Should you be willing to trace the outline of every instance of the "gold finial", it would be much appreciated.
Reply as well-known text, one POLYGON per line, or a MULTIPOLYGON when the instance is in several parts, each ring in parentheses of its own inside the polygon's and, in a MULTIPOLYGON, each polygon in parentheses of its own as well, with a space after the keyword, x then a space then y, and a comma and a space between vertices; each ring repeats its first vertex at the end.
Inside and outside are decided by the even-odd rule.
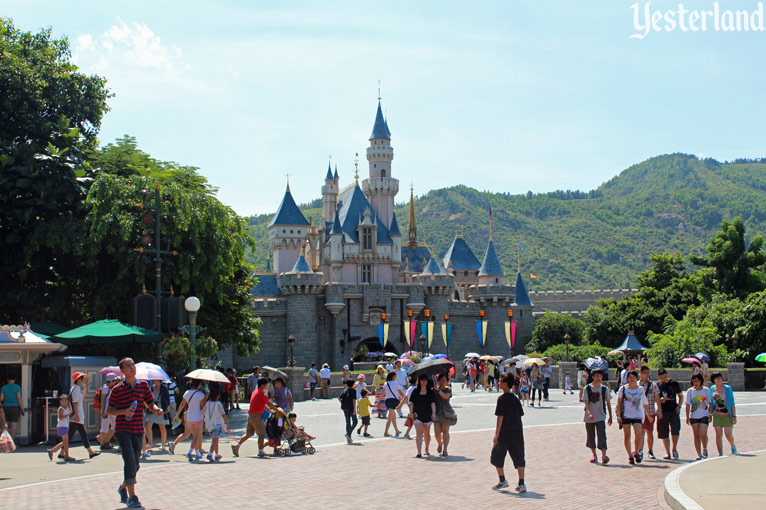
POLYGON ((358 153, 355 153, 354 166, 355 164, 355 178, 356 186, 358 187, 359 174, 358 173, 358 153))
POLYGON ((145 285, 146 284, 142 284, 142 294, 146 294, 147 292, 145 285))
POLYGON ((286 192, 290 192, 290 187, 289 180, 290 174, 288 173, 285 174, 287 182, 286 188, 286 192))

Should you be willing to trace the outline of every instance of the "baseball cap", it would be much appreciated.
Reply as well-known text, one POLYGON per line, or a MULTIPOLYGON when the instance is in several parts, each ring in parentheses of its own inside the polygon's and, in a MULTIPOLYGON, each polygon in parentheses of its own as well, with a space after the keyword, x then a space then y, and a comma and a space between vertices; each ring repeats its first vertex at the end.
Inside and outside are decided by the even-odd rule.
POLYGON ((75 381, 81 377, 86 377, 87 375, 87 374, 77 371, 72 376, 72 381, 75 381))
POLYGON ((349 370, 349 366, 348 365, 344 365, 343 368, 343 370, 349 370))

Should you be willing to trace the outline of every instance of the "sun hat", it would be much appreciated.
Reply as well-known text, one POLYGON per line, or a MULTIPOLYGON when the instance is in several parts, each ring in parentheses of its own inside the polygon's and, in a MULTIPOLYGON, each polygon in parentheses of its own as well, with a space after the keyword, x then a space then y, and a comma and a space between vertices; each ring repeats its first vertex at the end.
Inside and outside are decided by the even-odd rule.
POLYGON ((106 382, 110 382, 115 381, 118 379, 116 375, 116 374, 111 373, 106 375, 106 382))
POLYGON ((77 371, 72 376, 72 381, 76 381, 77 380, 81 377, 86 377, 87 375, 87 374, 77 371))
POLYGON ((343 370, 349 370, 349 366, 348 365, 344 365, 343 368, 343 370))
POLYGON ((365 374, 359 374, 357 378, 359 380, 366 380, 366 378, 365 374))

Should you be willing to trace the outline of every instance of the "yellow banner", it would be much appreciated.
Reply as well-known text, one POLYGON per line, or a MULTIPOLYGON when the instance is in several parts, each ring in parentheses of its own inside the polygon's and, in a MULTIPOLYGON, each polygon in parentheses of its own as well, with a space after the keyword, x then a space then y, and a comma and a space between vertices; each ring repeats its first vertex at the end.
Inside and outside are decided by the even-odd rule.
POLYGON ((433 339, 434 329, 434 322, 432 321, 428 321, 427 326, 427 336, 428 350, 430 350, 431 344, 433 339))
POLYGON ((443 340, 446 348, 447 345, 448 347, 447 338, 447 324, 445 323, 443 324, 441 324, 441 328, 443 340))
POLYGON ((389 332, 389 326, 390 326, 388 322, 385 322, 383 325, 384 344, 384 348, 389 342, 388 338, 389 332))
POLYGON ((505 333, 508 345, 511 347, 511 325, 510 321, 506 321, 504 324, 505 328, 505 333))

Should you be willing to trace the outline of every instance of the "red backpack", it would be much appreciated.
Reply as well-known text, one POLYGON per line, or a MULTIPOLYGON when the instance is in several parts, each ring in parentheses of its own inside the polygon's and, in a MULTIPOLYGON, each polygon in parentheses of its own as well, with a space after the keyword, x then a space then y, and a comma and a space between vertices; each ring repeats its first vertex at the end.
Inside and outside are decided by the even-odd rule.
POLYGON ((104 385, 98 389, 93 398, 92 407, 95 411, 101 411, 102 405, 102 400, 101 402, 103 388, 108 385, 104 385))

